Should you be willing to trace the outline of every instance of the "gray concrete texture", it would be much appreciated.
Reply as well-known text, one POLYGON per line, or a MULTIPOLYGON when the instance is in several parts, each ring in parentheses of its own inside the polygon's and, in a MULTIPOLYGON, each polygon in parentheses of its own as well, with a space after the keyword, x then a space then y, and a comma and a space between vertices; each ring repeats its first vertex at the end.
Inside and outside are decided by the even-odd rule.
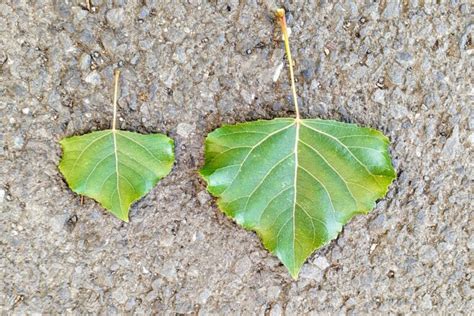
POLYGON ((0 304, 3 314, 47 313, 228 314, 293 315, 325 313, 472 313, 473 184, 474 115, 473 110, 473 4, 469 1, 379 1, 300 1, 279 3, 259 1, 161 1, 93 0, 90 13, 84 1, 4 0, 0 2, 0 206, 0 304), (303 268, 299 280, 294 282, 279 261, 265 250, 255 234, 239 227, 219 211, 196 172, 203 163, 203 143, 207 133, 223 124, 294 115, 286 68, 275 83, 272 78, 285 57, 280 32, 271 12, 281 4, 287 8, 303 117, 328 118, 370 126, 384 131, 392 140, 391 153, 399 176, 386 196, 368 216, 358 216, 346 226, 339 238, 311 256, 303 268), (131 209, 131 223, 122 223, 90 199, 82 199, 70 191, 56 168, 61 154, 58 139, 110 127, 113 71, 118 64, 123 66, 119 104, 120 128, 144 133, 163 132, 176 140, 176 164, 172 172, 131 209))

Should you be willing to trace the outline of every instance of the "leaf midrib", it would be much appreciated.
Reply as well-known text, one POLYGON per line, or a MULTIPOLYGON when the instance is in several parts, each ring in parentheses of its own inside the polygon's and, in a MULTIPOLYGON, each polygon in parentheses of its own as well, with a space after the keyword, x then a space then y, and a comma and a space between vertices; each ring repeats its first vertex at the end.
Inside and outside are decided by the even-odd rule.
POLYGON ((293 187, 294 185, 294 190, 293 209, 292 214, 293 228, 292 226, 293 232, 293 241, 292 239, 293 254, 292 258, 293 264, 293 269, 295 266, 295 253, 296 231, 296 217, 297 195, 297 189, 298 167, 299 167, 298 152, 299 148, 298 147, 300 127, 300 119, 296 117, 295 121, 296 127, 295 135, 294 152, 295 159, 294 176, 293 187))
POLYGON ((121 198, 120 191, 120 186, 119 181, 120 177, 119 168, 118 154, 116 136, 116 129, 112 130, 113 139, 114 151, 115 162, 116 176, 116 187, 118 198, 120 211, 122 215, 123 216, 124 216, 123 211, 121 198))

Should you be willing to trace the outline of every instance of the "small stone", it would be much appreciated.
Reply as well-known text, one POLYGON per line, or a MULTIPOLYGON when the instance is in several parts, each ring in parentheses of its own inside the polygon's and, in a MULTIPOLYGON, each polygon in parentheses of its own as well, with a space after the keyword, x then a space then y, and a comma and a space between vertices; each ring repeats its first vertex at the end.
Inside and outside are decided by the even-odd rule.
POLYGON ((244 256, 244 257, 238 260, 235 265, 234 270, 238 275, 242 276, 247 273, 250 269, 252 264, 251 260, 246 256, 244 256))
POLYGON ((321 270, 324 270, 330 266, 329 262, 327 260, 324 256, 320 256, 322 257, 317 257, 313 262, 313 264, 321 270))
POLYGON ((62 287, 58 292, 58 296, 60 297, 62 301, 67 301, 71 299, 71 293, 68 287, 62 287))
POLYGON ((396 56, 397 61, 401 64, 403 64, 407 66, 413 66, 414 64, 414 60, 413 55, 407 52, 398 52, 396 56))
POLYGON ((1 189, 0 190, 0 204, 4 202, 6 193, 5 190, 1 189))
POLYGON ((119 304, 125 304, 127 300, 127 296, 125 292, 122 288, 118 288, 112 292, 112 298, 116 300, 119 304))
POLYGON ((271 286, 267 288, 267 299, 271 300, 275 300, 278 299, 279 295, 280 295, 281 289, 279 286, 271 286))
POLYGON ((175 267, 175 263, 171 261, 166 261, 168 262, 165 262, 161 270, 160 269, 160 274, 168 278, 169 279, 175 279, 177 276, 177 272, 175 267))
POLYGON ((125 306, 125 310, 127 311, 131 311, 136 304, 136 299, 134 298, 129 298, 125 306))
POLYGON ((190 134, 194 132, 195 130, 195 126, 187 123, 179 123, 177 127, 177 134, 182 137, 184 138, 188 138, 190 134))
POLYGON ((108 11, 107 11, 106 15, 106 19, 109 24, 114 28, 117 28, 121 26, 123 22, 124 16, 124 12, 123 8, 115 8, 108 11))
POLYGON ((63 109, 63 106, 61 100, 61 96, 59 92, 56 89, 52 91, 51 92, 48 97, 48 103, 50 107, 59 112, 63 109))
POLYGON ((81 70, 86 71, 90 68, 91 63, 92 59, 90 55, 90 54, 83 53, 80 58, 79 61, 79 66, 81 70))
POLYGON ((400 13, 400 3, 397 1, 388 1, 385 9, 383 13, 384 18, 388 19, 398 17, 400 13))
POLYGON ((275 102, 277 103, 274 103, 272 107, 273 111, 281 111, 283 107, 283 105, 279 102, 275 102))
POLYGON ((400 67, 400 66, 395 64, 395 65, 388 70, 388 76, 391 82, 396 85, 402 85, 404 82, 404 76, 405 72, 404 68, 400 67))
POLYGON ((305 81, 308 82, 312 80, 314 73, 315 73, 314 68, 310 67, 305 69, 300 73, 302 74, 305 81))
POLYGON ((377 248, 378 244, 374 243, 372 244, 371 244, 369 252, 369 254, 372 254, 375 250, 377 248))
POLYGON ((281 74, 282 70, 284 66, 283 62, 282 64, 281 62, 275 69, 275 70, 272 80, 274 81, 272 82, 277 82, 281 74))
POLYGON ((328 293, 326 291, 322 290, 318 292, 317 299, 319 303, 324 303, 326 300, 328 296, 328 293))
POLYGON ((158 291, 160 290, 163 284, 163 282, 160 278, 156 279, 152 282, 151 287, 152 285, 153 290, 158 291))
MULTIPOLYGON (((474 235, 472 236, 470 236, 468 241, 467 242, 467 246, 469 250, 474 250, 474 235)), ((1 203, 1 199, 0 201, 1 203)))
POLYGON ((28 115, 30 111, 30 109, 28 108, 23 108, 22 111, 23 114, 28 115))
POLYGON ((273 305, 270 312, 270 316, 278 316, 282 315, 282 307, 278 304, 274 304, 276 305, 273 305))
POLYGON ((143 20, 144 19, 150 14, 150 10, 147 6, 143 6, 140 11, 138 17, 138 18, 143 20))
POLYGON ((304 264, 302 268, 300 273, 300 277, 303 279, 308 279, 313 280, 317 282, 321 281, 323 277, 323 272, 319 268, 314 265, 310 264, 304 264))
POLYGON ((385 104, 385 91, 380 89, 376 89, 373 95, 372 96, 372 100, 377 103, 381 104, 385 104))
POLYGON ((99 73, 96 71, 94 71, 87 75, 84 80, 88 83, 94 85, 98 85, 101 83, 101 79, 99 73))
POLYGON ((88 14, 87 11, 81 9, 76 11, 76 17, 77 21, 82 21, 87 15, 88 14))
POLYGON ((474 133, 471 133, 468 137, 468 138, 467 140, 470 145, 470 146, 474 146, 474 133))
POLYGON ((453 130, 450 137, 449 138, 446 142, 443 148, 442 152, 442 156, 445 161, 450 161, 454 160, 455 157, 460 148, 459 133, 459 127, 460 126, 456 125, 453 130))
POLYGON ((252 104, 254 100, 255 96, 254 94, 248 91, 243 89, 244 90, 241 90, 240 94, 244 101, 248 104, 252 104))
POLYGON ((211 295, 211 291, 207 288, 202 291, 201 292, 199 295, 199 300, 201 304, 205 304, 210 296, 211 295))
POLYGON ((102 43, 106 51, 111 52, 112 52, 116 51, 117 45, 117 41, 114 35, 110 32, 102 32, 100 38, 102 43))
POLYGON ((14 137, 14 141, 13 148, 19 150, 23 148, 24 144, 24 139, 21 135, 14 137))
POLYGON ((57 215, 59 216, 54 216, 49 219, 50 230, 56 233, 58 233, 63 230, 65 221, 65 216, 63 215, 57 215))
POLYGON ((160 293, 154 290, 147 293, 147 294, 145 298, 146 301, 151 302, 155 301, 157 298, 159 294, 160 293))
POLYGON ((210 197, 207 191, 205 190, 198 192, 197 198, 200 204, 205 206, 210 199, 210 197))
POLYGON ((421 247, 420 252, 420 258, 421 262, 426 263, 433 263, 438 256, 438 254, 436 250, 433 246, 429 245, 425 245, 421 247))
POLYGON ((422 303, 421 304, 422 309, 427 310, 431 310, 432 308, 432 303, 431 296, 429 294, 425 294, 422 299, 422 303))
POLYGON ((138 63, 140 56, 138 53, 136 54, 131 58, 130 63, 130 64, 135 65, 138 63))

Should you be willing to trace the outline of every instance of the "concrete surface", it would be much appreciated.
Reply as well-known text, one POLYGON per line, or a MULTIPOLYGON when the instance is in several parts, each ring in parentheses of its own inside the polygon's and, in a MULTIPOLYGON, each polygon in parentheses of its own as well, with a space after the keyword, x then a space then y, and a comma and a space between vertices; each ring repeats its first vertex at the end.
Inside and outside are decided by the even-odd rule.
POLYGON ((474 128, 473 99, 473 7, 469 0, 432 4, 427 1, 343 1, 339 4, 311 1, 286 2, 297 75, 304 116, 338 119, 379 128, 391 137, 394 162, 399 176, 387 196, 370 215, 352 220, 338 239, 312 256, 304 267, 299 280, 294 282, 279 261, 264 250, 256 235, 242 229, 221 214, 195 171, 203 164, 203 140, 208 132, 224 123, 293 115, 286 69, 275 84, 273 77, 284 56, 278 28, 272 20, 272 11, 278 3, 259 1, 162 1, 92 0, 92 13, 86 10, 82 1, 6 0, 0 2, 0 151, 0 303, 2 314, 47 313, 82 313, 236 314, 299 315, 307 313, 472 313, 474 306, 472 292, 473 205, 472 199, 474 128), (120 128, 147 133, 165 132, 177 141, 177 161, 173 172, 131 210, 131 222, 126 225, 103 211, 93 200, 79 198, 68 189, 56 166, 61 155, 58 139, 111 126, 112 71, 119 64, 123 64, 122 91, 120 99, 120 128))

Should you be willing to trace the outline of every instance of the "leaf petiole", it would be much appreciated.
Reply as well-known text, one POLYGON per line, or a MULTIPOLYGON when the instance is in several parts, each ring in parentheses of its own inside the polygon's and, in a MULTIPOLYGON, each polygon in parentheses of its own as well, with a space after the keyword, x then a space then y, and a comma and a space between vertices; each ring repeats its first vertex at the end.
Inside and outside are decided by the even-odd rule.
POLYGON ((294 77, 293 64, 289 42, 289 37, 286 23, 285 12, 286 11, 282 8, 276 10, 276 16, 280 24, 282 30, 286 53, 289 65, 292 92, 295 110, 296 115, 296 119, 298 122, 300 118, 299 109, 296 90, 294 77))
POLYGON ((118 69, 116 69, 114 75, 114 89, 113 108, 113 115, 112 130, 116 130, 116 125, 117 107, 118 91, 119 89, 118 84, 119 86, 120 70, 118 69))

